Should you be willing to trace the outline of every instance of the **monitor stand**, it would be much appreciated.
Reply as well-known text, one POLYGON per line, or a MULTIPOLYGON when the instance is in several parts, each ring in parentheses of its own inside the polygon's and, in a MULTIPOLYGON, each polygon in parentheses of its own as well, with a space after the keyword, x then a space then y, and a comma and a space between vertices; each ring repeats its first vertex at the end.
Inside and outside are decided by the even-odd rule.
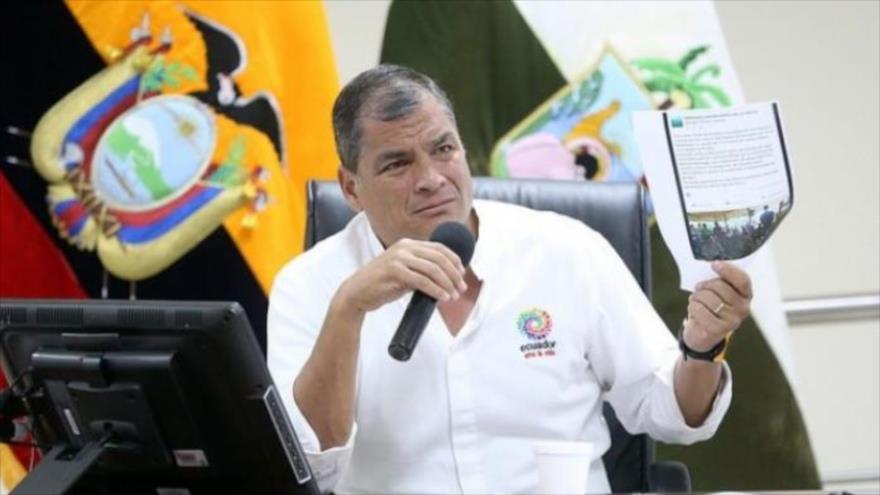
POLYGON ((9 495, 61 495, 67 492, 75 483, 100 457, 106 449, 110 439, 109 434, 99 440, 86 443, 82 448, 78 449, 65 444, 54 446, 43 458, 35 468, 15 488, 9 495))

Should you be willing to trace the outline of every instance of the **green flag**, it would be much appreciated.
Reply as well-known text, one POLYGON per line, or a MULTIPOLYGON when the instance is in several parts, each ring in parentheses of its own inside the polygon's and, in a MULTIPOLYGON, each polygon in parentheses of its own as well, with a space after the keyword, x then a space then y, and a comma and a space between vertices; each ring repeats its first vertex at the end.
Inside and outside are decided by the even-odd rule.
MULTIPOLYGON (((638 108, 641 94, 656 107, 695 108, 741 103, 743 99, 712 4, 701 2, 500 2, 393 1, 389 10, 380 61, 413 67, 435 78, 452 98, 472 170, 478 175, 523 176, 543 172, 515 165, 535 150, 559 158, 559 166, 576 180, 641 180, 640 163, 630 151, 631 136, 627 135, 628 112, 638 108), (519 154, 506 153, 516 145, 519 154), (550 118, 569 117, 548 124, 550 118), (603 59, 610 49, 615 56, 603 59)), ((752 272, 756 290, 753 314, 737 332, 727 357, 733 372, 734 399, 724 423, 712 440, 689 447, 658 445, 658 458, 680 460, 688 464, 696 491, 818 488, 820 483, 806 428, 789 380, 792 373, 791 349, 772 262, 767 256, 752 272)), ((677 269, 657 229, 652 227, 653 302, 671 330, 677 329, 685 312, 688 294, 678 288, 677 269)))

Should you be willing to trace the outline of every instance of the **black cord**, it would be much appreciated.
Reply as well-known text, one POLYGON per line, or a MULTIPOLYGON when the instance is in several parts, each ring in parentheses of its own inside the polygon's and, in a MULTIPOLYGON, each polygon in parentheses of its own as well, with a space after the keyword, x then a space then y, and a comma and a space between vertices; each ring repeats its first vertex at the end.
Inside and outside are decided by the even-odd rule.
MULTIPOLYGON (((33 367, 29 366, 15 377, 12 382, 8 385, 8 389, 15 393, 15 388, 18 383, 24 379, 24 377, 31 375, 33 371, 33 367)), ((23 396, 30 393, 30 388, 18 394, 23 396)))
POLYGON ((28 367, 20 373, 14 378, 6 389, 0 391, 0 442, 12 445, 24 445, 35 446, 28 442, 22 442, 11 440, 16 436, 18 428, 22 425, 16 425, 14 419, 27 414, 27 407, 23 399, 27 398, 32 391, 33 384, 28 385, 27 390, 15 390, 19 383, 32 373, 33 367, 28 367))

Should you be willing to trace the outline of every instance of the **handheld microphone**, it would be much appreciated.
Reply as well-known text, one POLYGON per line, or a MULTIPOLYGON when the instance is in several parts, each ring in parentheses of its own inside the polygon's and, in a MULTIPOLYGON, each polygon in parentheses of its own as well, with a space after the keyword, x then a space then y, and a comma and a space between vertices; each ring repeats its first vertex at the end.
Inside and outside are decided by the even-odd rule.
MULTIPOLYGON (((399 361, 407 361, 411 356, 415 347, 432 315, 437 303, 436 299, 420 291, 415 291, 404 314, 397 330, 392 338, 388 348, 389 355, 399 361)), ((443 244, 455 253, 460 259, 463 265, 467 267, 473 255, 475 245, 475 241, 471 233, 463 224, 456 222, 446 222, 439 225, 430 236, 431 241, 443 244)))

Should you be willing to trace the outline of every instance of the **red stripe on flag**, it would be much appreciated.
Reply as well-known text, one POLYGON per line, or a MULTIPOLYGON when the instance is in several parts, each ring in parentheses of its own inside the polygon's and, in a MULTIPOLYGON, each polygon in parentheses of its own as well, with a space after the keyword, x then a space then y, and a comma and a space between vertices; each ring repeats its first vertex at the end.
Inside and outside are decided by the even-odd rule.
POLYGON ((78 201, 76 201, 60 214, 58 216, 59 221, 63 223, 68 231, 74 227, 87 213, 87 212, 83 205, 78 201))
POLYGON ((195 185, 184 194, 159 208, 154 209, 141 212, 128 212, 112 209, 108 211, 118 220, 124 225, 139 226, 146 226, 156 222, 167 216, 171 212, 177 209, 182 205, 189 201, 203 191, 207 187, 200 185, 195 185))
POLYGON ((6 179, 4 175, 0 173, 0 274, 0 297, 59 298, 86 298, 86 294, 64 256, 46 232, 33 216, 6 179))
MULTIPOLYGON (((63 254, 55 245, 47 233, 36 220, 8 182, 4 175, 0 172, 0 297, 45 298, 86 298, 86 294, 63 254)), ((19 462, 27 469, 31 462, 31 449, 21 446, 11 446, 19 462)), ((2 372, 0 372, 0 388, 4 388, 7 382, 2 372)))
POLYGON ((137 92, 128 95, 99 118, 88 130, 78 143, 83 153, 82 169, 84 174, 89 175, 91 166, 92 159, 98 140, 105 130, 112 122, 116 118, 136 103, 137 92))

